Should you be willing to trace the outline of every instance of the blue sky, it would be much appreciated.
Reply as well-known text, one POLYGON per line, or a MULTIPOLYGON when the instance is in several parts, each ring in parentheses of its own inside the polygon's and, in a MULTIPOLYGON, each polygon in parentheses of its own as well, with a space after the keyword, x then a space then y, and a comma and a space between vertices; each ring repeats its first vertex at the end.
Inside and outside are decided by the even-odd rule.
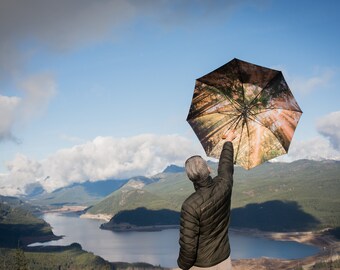
POLYGON ((337 81, 340 71, 339 1, 249 1, 157 0, 49 1, 40 0, 16 1, 4 0, 0 5, 0 194, 21 194, 31 184, 41 184, 48 192, 73 182, 128 177, 137 174, 151 174, 161 171, 167 165, 173 163, 182 165, 187 156, 198 153, 203 155, 203 149, 186 121, 196 78, 200 77, 234 58, 281 70, 303 112, 288 154, 278 160, 290 161, 302 158, 340 160, 340 94, 337 81))

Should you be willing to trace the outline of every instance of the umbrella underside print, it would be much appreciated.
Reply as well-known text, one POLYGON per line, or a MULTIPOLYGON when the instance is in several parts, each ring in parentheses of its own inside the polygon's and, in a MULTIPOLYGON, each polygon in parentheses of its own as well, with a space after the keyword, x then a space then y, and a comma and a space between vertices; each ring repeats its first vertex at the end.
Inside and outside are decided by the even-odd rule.
POLYGON ((302 112, 290 90, 281 72, 252 64, 234 58, 231 62, 196 80, 192 102, 187 119, 200 141, 208 156, 218 158, 224 143, 223 135, 231 131, 235 132, 237 136, 233 141, 235 162, 248 170, 268 160, 287 153, 291 141, 302 112))

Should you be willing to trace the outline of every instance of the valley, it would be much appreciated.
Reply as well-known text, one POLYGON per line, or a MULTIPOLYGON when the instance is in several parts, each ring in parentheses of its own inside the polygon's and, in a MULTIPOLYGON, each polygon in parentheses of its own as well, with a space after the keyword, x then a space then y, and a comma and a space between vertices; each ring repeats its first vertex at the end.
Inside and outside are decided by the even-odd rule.
MULTIPOLYGON (((270 265, 277 265, 277 269, 300 269, 301 265, 306 269, 314 263, 320 263, 330 259, 338 261, 333 255, 339 253, 340 201, 340 162, 327 160, 321 161, 300 160, 290 163, 266 163, 250 171, 246 171, 239 167, 235 167, 233 196, 232 200, 231 229, 247 234, 283 241, 292 241, 312 244, 320 247, 322 251, 316 256, 292 261, 264 258, 235 260, 235 269, 254 269, 250 265, 258 265, 258 269, 272 269, 270 265)), ((18 220, 22 223, 26 223, 25 219, 18 218, 21 210, 16 210, 19 215, 15 222, 4 225, 11 219, 5 218, 9 205, 24 209, 37 217, 45 212, 76 213, 83 218, 92 218, 102 220, 103 228, 111 230, 114 226, 120 230, 128 229, 134 231, 142 230, 155 231, 179 224, 176 224, 181 205, 185 198, 194 191, 192 184, 187 178, 182 168, 177 166, 151 177, 145 177, 139 176, 123 180, 104 180, 97 182, 85 182, 62 188, 51 193, 37 192, 26 197, 18 198, 2 198, 2 217, 0 221, 1 225, 14 229, 18 220), (147 218, 151 223, 141 224, 146 213, 141 215, 137 210, 142 208, 156 214, 157 219, 147 218), (169 222, 156 211, 171 211, 177 215, 173 221, 169 222)), ((29 236, 24 243, 25 235, 20 235, 21 242, 25 244, 40 240, 52 240, 54 236, 50 228, 41 221, 32 227, 26 227, 29 236), (38 233, 34 233, 31 228, 35 228, 38 233)), ((1 239, 2 243, 8 243, 3 248, 15 248, 19 236, 15 236, 12 240, 1 239)), ((216 163, 209 162, 212 172, 216 174, 216 163)), ((7 254, 5 250, 1 250, 3 254, 7 254)))

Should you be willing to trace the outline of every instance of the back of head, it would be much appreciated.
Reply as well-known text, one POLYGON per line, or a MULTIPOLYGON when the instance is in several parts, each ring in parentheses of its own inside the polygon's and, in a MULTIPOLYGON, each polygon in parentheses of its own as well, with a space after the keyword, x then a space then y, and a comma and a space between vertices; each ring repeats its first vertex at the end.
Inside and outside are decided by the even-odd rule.
POLYGON ((186 160, 185 165, 186 172, 188 177, 192 182, 197 181, 201 179, 203 180, 207 178, 209 176, 210 172, 206 161, 200 156, 196 155, 197 156, 193 156, 186 160))

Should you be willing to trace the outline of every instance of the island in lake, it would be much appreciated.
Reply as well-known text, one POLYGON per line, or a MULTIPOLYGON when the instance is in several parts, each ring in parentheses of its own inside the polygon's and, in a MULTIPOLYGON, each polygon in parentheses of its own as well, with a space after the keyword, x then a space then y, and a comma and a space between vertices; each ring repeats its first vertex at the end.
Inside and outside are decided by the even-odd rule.
POLYGON ((175 228, 179 228, 180 213, 176 211, 166 209, 156 210, 150 210, 143 207, 131 210, 125 210, 118 213, 108 222, 101 225, 100 228, 103 229, 115 231, 157 231, 167 229, 175 228))

